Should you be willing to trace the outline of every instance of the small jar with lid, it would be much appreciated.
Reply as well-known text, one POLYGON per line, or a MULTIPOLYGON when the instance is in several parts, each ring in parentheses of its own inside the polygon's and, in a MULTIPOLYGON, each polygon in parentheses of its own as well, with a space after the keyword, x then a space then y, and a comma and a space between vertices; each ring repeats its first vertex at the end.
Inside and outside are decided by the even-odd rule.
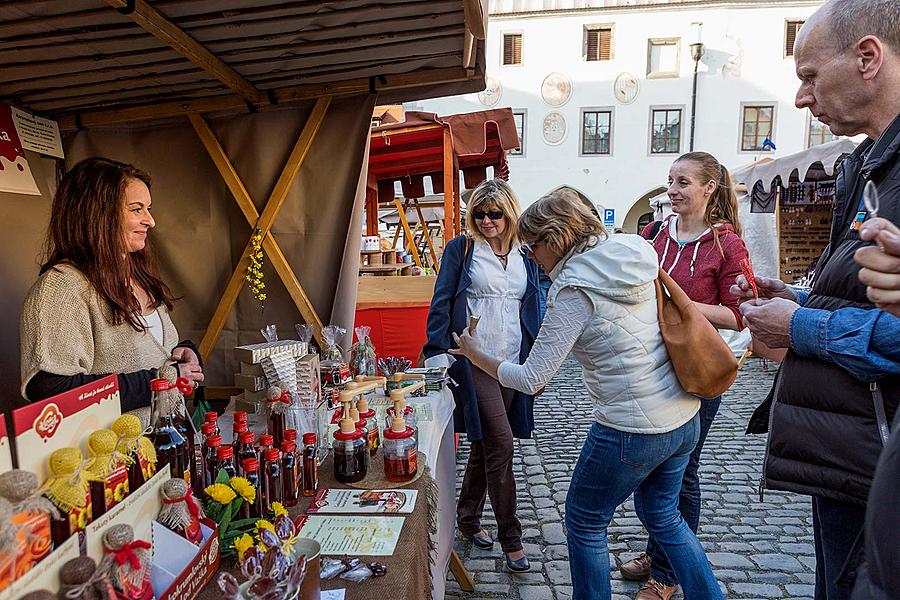
POLYGON ((384 469, 387 480, 393 482, 405 482, 414 478, 417 473, 417 455, 418 445, 414 429, 405 425, 401 419, 396 419, 391 429, 385 429, 382 450, 384 457, 384 469))

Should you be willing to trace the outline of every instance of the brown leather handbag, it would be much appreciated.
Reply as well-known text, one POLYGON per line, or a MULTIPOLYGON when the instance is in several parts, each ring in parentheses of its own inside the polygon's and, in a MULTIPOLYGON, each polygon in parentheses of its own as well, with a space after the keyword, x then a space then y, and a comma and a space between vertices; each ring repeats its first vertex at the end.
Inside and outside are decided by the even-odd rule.
POLYGON ((709 322, 675 281, 662 268, 655 283, 656 287, 660 330, 678 381, 686 392, 705 398, 714 398, 724 393, 735 381, 738 368, 737 358, 713 325, 709 322))

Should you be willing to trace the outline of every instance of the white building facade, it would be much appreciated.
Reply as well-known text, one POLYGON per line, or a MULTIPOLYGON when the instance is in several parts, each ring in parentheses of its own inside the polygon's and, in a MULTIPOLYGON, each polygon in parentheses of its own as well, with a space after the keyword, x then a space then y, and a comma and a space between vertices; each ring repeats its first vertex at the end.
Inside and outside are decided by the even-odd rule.
POLYGON ((522 152, 510 156, 511 182, 525 206, 552 189, 566 185, 588 197, 614 226, 634 233, 661 201, 669 167, 677 156, 690 150, 692 119, 695 150, 710 152, 731 170, 766 156, 784 156, 834 138, 808 112, 793 106, 798 83, 792 55, 793 37, 801 23, 824 2, 819 1, 743 0, 697 1, 605 0, 491 0, 487 53, 488 90, 483 93, 408 103, 404 109, 450 114, 510 106, 520 122, 522 152), (703 43, 697 78, 696 111, 692 116, 694 65, 691 44, 703 43), (768 139, 778 150, 763 151, 768 139))

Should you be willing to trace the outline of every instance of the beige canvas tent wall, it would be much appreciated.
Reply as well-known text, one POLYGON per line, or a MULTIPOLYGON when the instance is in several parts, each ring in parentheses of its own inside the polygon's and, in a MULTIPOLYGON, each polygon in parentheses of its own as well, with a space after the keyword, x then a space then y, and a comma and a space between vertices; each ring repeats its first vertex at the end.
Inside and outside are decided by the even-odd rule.
POLYGON ((64 131, 65 164, 28 152, 28 158, 42 193, 41 197, 0 193, 0 214, 7 236, 0 252, 0 304, 6 317, 0 325, 0 379, 4 408, 18 401, 19 375, 18 318, 22 299, 35 278, 58 171, 87 156, 101 155, 133 163, 150 172, 157 229, 151 234, 167 281, 181 298, 172 316, 183 338, 203 339, 218 308, 222 332, 207 354, 207 373, 212 384, 230 384, 232 345, 259 340, 258 328, 274 322, 283 336, 289 335, 305 310, 324 322, 352 325, 368 134, 373 105, 484 89, 485 6, 480 0, 365 0, 283 2, 235 0, 72 0, 65 3, 33 0, 4 3, 0 10, 0 45, 5 63, 0 72, 0 100, 57 120, 64 131), (283 191, 283 204, 272 222, 265 272, 269 295, 264 310, 244 289, 237 294, 233 310, 220 300, 241 259, 254 225, 273 191, 283 191), (272 240, 287 272, 275 273, 272 240))

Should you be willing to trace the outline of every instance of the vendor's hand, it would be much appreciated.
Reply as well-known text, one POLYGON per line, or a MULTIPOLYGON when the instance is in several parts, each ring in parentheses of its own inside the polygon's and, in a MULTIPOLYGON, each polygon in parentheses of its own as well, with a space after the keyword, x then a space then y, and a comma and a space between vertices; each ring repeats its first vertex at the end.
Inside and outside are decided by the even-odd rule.
MULTIPOLYGON (((757 288, 760 298, 766 299, 781 298, 795 302, 797 298, 793 291, 782 280, 756 276, 755 277, 757 288)), ((745 276, 742 274, 737 276, 735 284, 731 286, 730 291, 733 296, 740 299, 741 303, 754 299, 753 291, 745 276)))
POLYGON ((205 380, 202 368, 199 363, 199 359, 194 351, 189 348, 183 347, 176 347, 172 353, 171 358, 176 361, 176 366, 179 377, 187 377, 196 387, 205 380))
POLYGON ((460 334, 453 333, 452 335, 454 342, 460 347, 457 349, 449 349, 447 353, 454 355, 461 355, 471 359, 474 354, 479 351, 480 347, 478 339, 471 333, 469 328, 467 328, 460 334))
POLYGON ((759 340, 771 349, 788 348, 790 341, 789 335, 792 315, 800 306, 794 302, 783 298, 773 298, 748 301, 741 304, 739 308, 745 324, 750 330, 755 340, 759 340))
POLYGON ((900 316, 900 229, 892 223, 882 218, 876 218, 865 222, 860 231, 860 238, 866 241, 876 240, 877 245, 858 249, 854 258, 862 268, 858 275, 860 282, 867 285, 867 297, 880 308, 896 316, 900 316))
POLYGON ((199 359, 196 353, 191 348, 185 347, 175 347, 171 354, 171 359, 179 363, 190 363, 199 365, 199 359))

